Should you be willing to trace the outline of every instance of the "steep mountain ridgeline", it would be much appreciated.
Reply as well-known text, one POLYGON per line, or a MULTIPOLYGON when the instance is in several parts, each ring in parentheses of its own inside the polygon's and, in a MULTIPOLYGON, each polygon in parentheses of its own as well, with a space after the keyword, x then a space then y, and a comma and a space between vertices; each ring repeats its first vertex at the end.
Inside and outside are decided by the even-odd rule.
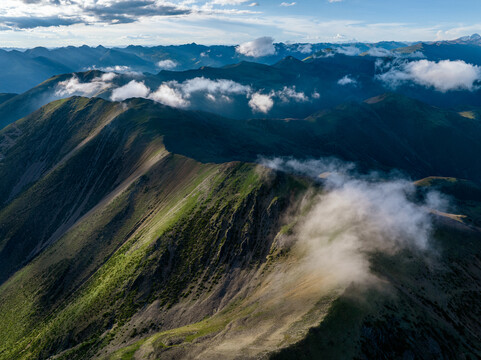
MULTIPOLYGON (((55 102, 1 131, 10 146, 3 149, 2 170, 7 178, 12 158, 18 158, 21 165, 3 185, 7 194, 0 215, 1 230, 2 284, 0 288, 0 312, 3 316, 0 358, 45 358, 69 349, 65 357, 89 358, 106 346, 109 353, 143 336, 196 322, 231 305, 228 315, 215 320, 215 327, 208 332, 218 332, 232 320, 252 311, 232 304, 236 297, 250 293, 260 283, 252 278, 266 262, 276 235, 281 229, 284 213, 309 185, 303 181, 241 163, 205 164, 167 152, 162 142, 162 124, 188 115, 177 110, 155 106, 158 116, 152 116, 151 102, 124 104, 106 102, 100 99, 73 98, 55 102), (33 172, 31 164, 40 161, 44 164, 33 172), (28 152, 29 148, 39 150, 35 153, 28 152)), ((305 307, 298 316, 311 308, 305 307)))
POLYGON ((121 185, 139 175, 155 152, 166 147, 168 151, 186 156, 202 162, 256 161, 260 154, 267 156, 292 156, 302 158, 332 156, 355 162, 363 169, 398 169, 415 178, 426 176, 453 176, 479 181, 481 174, 481 164, 475 155, 481 151, 478 139, 481 135, 481 126, 477 120, 464 117, 456 113, 438 109, 394 94, 371 99, 363 104, 347 104, 330 111, 314 115, 305 120, 253 120, 245 121, 231 120, 200 112, 189 112, 163 106, 147 100, 133 99, 124 104, 112 103, 99 99, 72 98, 51 103, 28 117, 9 126, 1 132, 0 197, 2 203, 1 250, 3 281, 18 266, 34 256, 42 248, 56 239, 99 201, 121 185), (53 218, 46 209, 55 209, 59 213, 53 218), (45 222, 50 225, 39 229, 37 225, 45 222))
POLYGON ((120 103, 77 97, 55 101, 0 131, 0 195, 0 319, 0 359, 9 359, 254 358, 273 356, 282 359, 318 356, 370 358, 412 356, 439 357, 447 343, 457 344, 453 354, 480 356, 478 302, 481 250, 479 243, 480 200, 466 195, 479 189, 480 166, 474 157, 480 132, 477 119, 434 108, 407 98, 390 94, 359 104, 352 103, 299 120, 231 120, 207 113, 178 110, 139 98, 120 103), (450 194, 456 199, 448 213, 433 210, 433 255, 428 257, 408 248, 394 255, 374 252, 365 260, 379 280, 375 286, 342 285, 315 270, 323 264, 317 258, 306 265, 294 246, 302 221, 326 191, 320 183, 250 164, 261 155, 303 157, 335 156, 358 163, 361 170, 398 168, 410 175, 464 176, 472 181, 433 177, 416 182, 421 200, 431 188, 450 194), (427 349, 423 356, 414 349, 427 349), (438 159, 449 154, 444 164, 438 159))
MULTIPOLYGON (((241 164, 203 165, 180 156, 166 154, 141 177, 110 202, 102 202, 92 211, 86 215, 66 234, 1 286, 0 312, 5 320, 0 325, 5 336, 0 351, 0 358, 45 358, 69 349, 61 358, 91 358, 105 346, 108 353, 150 334, 197 322, 230 306, 219 320, 215 319, 213 324, 198 325, 203 331, 182 330, 174 333, 187 338, 187 343, 198 337, 219 332, 231 321, 253 311, 235 304, 235 299, 249 293, 249 287, 255 288, 258 283, 252 276, 265 263, 275 236, 280 229, 282 215, 294 196, 307 186, 286 176, 260 172, 254 166, 241 164)), ((171 341, 172 334, 158 341, 171 341)), ((156 345, 155 352, 161 351, 164 345, 156 345)))

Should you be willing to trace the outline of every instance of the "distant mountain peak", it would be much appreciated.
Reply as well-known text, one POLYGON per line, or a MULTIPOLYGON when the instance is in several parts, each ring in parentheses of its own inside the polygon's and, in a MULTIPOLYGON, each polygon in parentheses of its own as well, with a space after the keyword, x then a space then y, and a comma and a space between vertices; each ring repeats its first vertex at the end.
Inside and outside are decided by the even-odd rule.
POLYGON ((464 44, 474 44, 478 45, 481 44, 481 35, 477 34, 479 33, 473 33, 475 34, 464 36, 454 40, 446 41, 447 43, 464 44))

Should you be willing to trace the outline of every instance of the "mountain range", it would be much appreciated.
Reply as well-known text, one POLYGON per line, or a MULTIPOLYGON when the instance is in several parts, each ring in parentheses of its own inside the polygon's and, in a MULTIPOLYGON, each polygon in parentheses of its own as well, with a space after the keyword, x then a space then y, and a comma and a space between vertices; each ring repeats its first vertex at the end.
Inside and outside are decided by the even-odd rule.
POLYGON ((476 64, 481 64, 479 35, 474 35, 451 41, 408 43, 404 42, 352 43, 287 44, 281 43, 267 44, 269 50, 253 54, 240 52, 237 46, 206 46, 193 43, 176 46, 162 46, 146 47, 133 45, 122 48, 106 48, 102 46, 93 47, 85 46, 75 47, 71 46, 49 49, 42 47, 22 50, 16 49, 0 49, 0 93, 21 93, 51 77, 59 74, 84 71, 92 69, 156 74, 162 69, 179 71, 200 68, 204 66, 220 67, 244 61, 254 61, 261 64, 272 65, 289 56, 302 60, 316 54, 324 54, 329 51, 358 55, 372 54, 376 56, 385 56, 391 54, 422 54, 430 60, 448 59, 452 60, 459 59, 476 64))
POLYGON ((0 99, 0 359, 473 359, 481 357, 481 160, 481 106, 475 51, 461 49, 479 46, 479 35, 448 42, 312 45, 308 54, 304 44, 276 44, 276 54, 253 62, 237 56, 235 47, 189 45, 168 47, 111 49, 90 47, 9 51, 0 56, 18 56, 19 90, 8 87, 0 99), (150 73, 157 61, 176 60, 180 68, 150 73), (42 63, 50 69, 29 73, 25 68, 42 63), (198 63, 201 52, 209 52, 212 62, 198 63))

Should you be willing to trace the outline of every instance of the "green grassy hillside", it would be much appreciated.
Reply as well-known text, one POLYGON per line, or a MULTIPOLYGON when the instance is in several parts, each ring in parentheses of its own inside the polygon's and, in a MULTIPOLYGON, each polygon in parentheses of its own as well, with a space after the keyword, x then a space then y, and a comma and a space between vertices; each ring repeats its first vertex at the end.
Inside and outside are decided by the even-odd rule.
POLYGON ((270 120, 233 121, 202 112, 186 112, 137 98, 123 103, 76 97, 53 102, 0 131, 0 359, 260 358, 388 358, 479 357, 481 352, 477 341, 480 329, 477 295, 481 279, 479 213, 476 178, 480 168, 471 155, 479 125, 473 120, 392 95, 356 105, 348 105, 298 121, 270 120), (391 256, 373 253, 369 259, 371 271, 383 280, 380 287, 341 286, 300 266, 302 255, 293 246, 297 227, 324 189, 321 184, 300 176, 293 176, 252 164, 258 155, 333 156, 358 161, 362 169, 399 167, 410 174, 467 174, 471 181, 433 177, 418 181, 415 197, 424 198, 428 189, 441 190, 455 199, 449 213, 431 210, 435 223, 434 250, 428 261, 409 249, 391 256), (435 139, 459 143, 444 145, 451 156, 441 165, 435 139), (415 129, 432 138, 419 139, 415 129), (410 117, 400 124, 401 110, 410 117), (468 170, 463 164, 473 162, 468 170))
POLYGON ((232 288, 244 285, 233 275, 238 272, 253 273, 265 262, 275 236, 281 227, 281 215, 306 186, 302 181, 260 170, 256 166, 237 163, 203 164, 165 150, 157 118, 150 118, 138 109, 128 109, 104 101, 74 98, 54 103, 2 131, 4 137, 10 136, 11 145, 4 153, 4 172, 15 158, 21 165, 4 180, 5 197, 0 216, 2 227, 1 247, 3 284, 0 289, 0 313, 4 320, 1 325, 0 358, 44 358, 67 351, 67 358, 89 358, 106 346, 111 346, 110 351, 147 334, 198 321, 228 306, 237 294, 232 288), (152 318, 140 324, 132 317, 141 316, 146 307, 155 306, 160 315, 182 302, 191 314, 182 320, 152 318), (18 184, 34 163, 43 160, 43 166, 21 188, 18 184), (23 154, 27 148, 39 150, 34 153, 23 154))

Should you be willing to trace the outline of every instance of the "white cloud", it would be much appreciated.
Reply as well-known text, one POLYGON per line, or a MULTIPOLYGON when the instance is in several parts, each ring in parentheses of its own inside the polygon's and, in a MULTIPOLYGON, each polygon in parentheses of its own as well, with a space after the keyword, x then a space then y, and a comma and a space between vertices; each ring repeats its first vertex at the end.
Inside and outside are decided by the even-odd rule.
POLYGON ((407 249, 422 259, 428 260, 437 254, 431 241, 434 226, 430 213, 431 209, 442 211, 446 208, 446 202, 438 192, 429 192, 424 200, 415 200, 415 187, 409 180, 382 178, 375 175, 357 175, 352 165, 331 159, 300 161, 289 159, 259 159, 262 165, 274 169, 292 173, 307 175, 323 183, 323 193, 315 197, 309 196, 305 203, 309 203, 309 209, 301 209, 302 215, 294 228, 290 239, 284 239, 285 246, 291 246, 291 252, 297 261, 297 268, 285 275, 285 278, 293 276, 315 278, 319 288, 326 292, 336 289, 342 290, 353 283, 369 286, 379 285, 382 280, 371 271, 371 254, 391 256, 407 249))
POLYGON ((285 7, 290 7, 295 5, 298 3, 294 2, 289 3, 287 2, 282 2, 280 5, 280 6, 285 7))
MULTIPOLYGON (((112 72, 107 73, 103 74, 100 78, 101 81, 108 82, 112 81, 113 79, 117 77, 117 74, 112 72)), ((96 80, 95 78, 94 80, 96 80)))
POLYGON ((342 86, 349 85, 356 85, 357 83, 358 82, 354 79, 349 76, 351 75, 347 75, 340 79, 339 79, 337 83, 342 86))
POLYGON ((480 67, 461 61, 456 61, 444 60, 436 62, 425 60, 420 60, 393 65, 387 72, 375 76, 380 80, 392 87, 396 87, 407 82, 412 82, 419 85, 427 87, 431 87, 440 92, 445 92, 455 90, 467 90, 472 91, 478 89, 478 82, 481 81, 481 71, 480 67))
POLYGON ((255 112, 268 113, 272 108, 274 106, 274 102, 271 95, 267 95, 258 93, 254 93, 251 97, 248 103, 254 113, 255 112))
POLYGON ((112 101, 122 101, 126 99, 136 97, 145 98, 150 94, 150 90, 143 82, 139 82, 132 80, 127 84, 121 87, 117 88, 112 91, 111 98, 112 101))
POLYGON ((278 97, 279 97, 282 102, 288 102, 291 100, 293 100, 297 102, 305 102, 309 100, 307 96, 303 93, 301 92, 297 92, 295 86, 289 87, 286 86, 281 90, 274 93, 272 94, 278 97))
POLYGON ((150 94, 149 98, 157 102, 170 106, 180 108, 184 108, 189 106, 190 104, 183 96, 181 92, 174 88, 169 86, 168 84, 162 84, 158 89, 158 90, 150 94))
POLYGON ((229 95, 240 95, 244 94, 248 95, 252 91, 250 86, 243 85, 232 80, 222 79, 213 80, 202 77, 189 79, 181 83, 174 81, 170 81, 162 84, 157 91, 149 95, 149 98, 153 100, 169 106, 184 108, 191 106, 189 99, 196 93, 202 93, 211 101, 221 100, 227 102, 233 102, 229 95))
POLYGON ((254 57, 261 57, 275 54, 276 50, 273 43, 274 39, 270 37, 262 37, 255 40, 244 43, 236 47, 236 51, 240 54, 247 56, 254 57))
POLYGON ((249 1, 250 0, 212 0, 208 3, 224 6, 229 5, 240 5, 245 3, 249 1))
MULTIPOLYGON (((286 103, 292 101, 299 102, 305 102, 309 101, 308 96, 301 92, 297 92, 295 86, 288 87, 286 86, 281 90, 275 91, 271 91, 267 94, 263 94, 259 92, 256 92, 248 95, 250 98, 248 104, 254 113, 255 112, 268 113, 272 109, 274 105, 274 98, 278 98, 281 102, 286 103)), ((313 98, 317 98, 316 97, 317 92, 313 93, 313 98)))
POLYGON ((100 78, 95 78, 90 82, 84 83, 80 82, 79 78, 75 75, 69 79, 58 83, 56 89, 56 96, 70 96, 75 94, 83 96, 93 96, 102 91, 112 86, 107 82, 113 79, 112 75, 105 74, 100 78))
POLYGON ((215 96, 211 94, 207 94, 206 97, 207 99, 213 102, 217 101, 216 100, 216 97, 215 96))
POLYGON ((222 79, 212 80, 207 78, 201 77, 191 79, 187 80, 181 84, 178 85, 181 89, 183 93, 189 96, 194 92, 204 91, 209 93, 238 94, 243 94, 247 93, 251 91, 251 87, 232 81, 233 80, 222 79))
POLYGON ((168 59, 166 60, 162 60, 157 63, 157 67, 158 67, 161 69, 170 70, 176 68, 179 64, 175 61, 168 59))

